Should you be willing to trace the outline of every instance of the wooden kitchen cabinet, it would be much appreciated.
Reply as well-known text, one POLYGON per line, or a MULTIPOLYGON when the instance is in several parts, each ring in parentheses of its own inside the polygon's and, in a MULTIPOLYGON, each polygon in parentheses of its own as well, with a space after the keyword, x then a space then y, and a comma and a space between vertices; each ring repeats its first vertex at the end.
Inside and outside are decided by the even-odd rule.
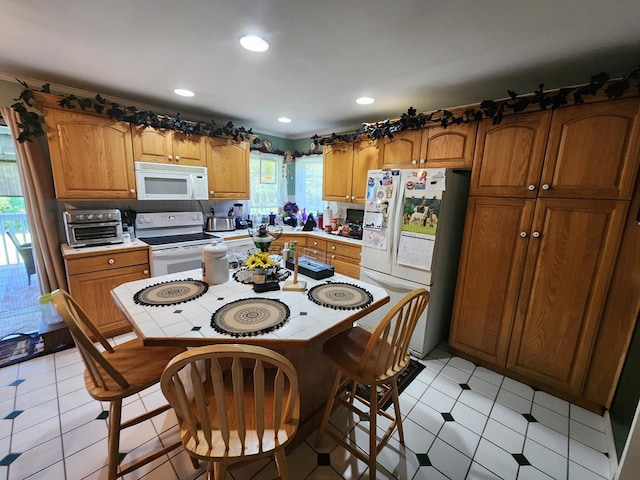
POLYGON ((472 164, 477 125, 475 121, 465 124, 451 125, 446 128, 439 126, 431 126, 418 130, 409 130, 396 133, 393 139, 385 139, 382 143, 382 168, 470 168, 472 164))
POLYGON ((380 154, 378 142, 370 140, 364 140, 353 144, 345 143, 324 146, 323 152, 323 200, 350 203, 364 203, 366 197, 367 175, 368 170, 380 169, 380 154))
POLYGON ((131 133, 129 124, 115 121, 103 117, 43 106, 42 108, 49 147, 56 198, 66 200, 78 199, 87 200, 92 199, 111 200, 136 198, 135 179, 131 133))
POLYGON ((180 165, 206 166, 205 138, 200 135, 186 135, 180 132, 167 129, 157 129, 150 127, 131 125, 133 144, 133 151, 135 160, 140 161, 175 164, 180 165))
POLYGON ((209 199, 250 199, 250 152, 249 143, 245 141, 240 142, 225 138, 206 137, 206 154, 208 171, 209 199))
POLYGON ((113 288, 123 283, 150 277, 148 254, 148 247, 144 247, 122 250, 105 253, 101 252, 77 253, 65 256, 65 263, 69 292, 78 302, 103 334, 107 337, 120 334, 131 330, 131 326, 117 307, 111 297, 110 292, 113 288))
POLYGON ((335 240, 329 240, 326 244, 326 254, 327 260, 334 268, 335 273, 343 274, 358 279, 360 275, 360 266, 361 246, 335 240))
POLYGON ((271 244, 271 248, 277 248, 273 251, 281 251, 285 243, 291 244, 291 242, 296 241, 298 242, 298 248, 307 246, 307 236, 304 234, 283 234, 271 244))
POLYGON ((638 127, 640 98, 620 100, 562 108, 552 112, 541 112, 505 117, 503 123, 495 126, 483 121, 479 128, 449 342, 453 351, 533 385, 589 406, 603 405, 602 399, 586 389, 593 358, 610 289, 611 281, 640 159, 638 127))

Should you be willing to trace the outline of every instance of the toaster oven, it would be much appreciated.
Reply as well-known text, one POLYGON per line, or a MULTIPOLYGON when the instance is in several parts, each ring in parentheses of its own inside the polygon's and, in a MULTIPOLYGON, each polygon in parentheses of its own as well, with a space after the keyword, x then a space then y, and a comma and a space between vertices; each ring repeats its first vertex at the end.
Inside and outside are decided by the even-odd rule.
POLYGON ((103 210, 79 210, 65 211, 63 215, 64 224, 67 243, 74 248, 90 246, 116 244, 123 243, 123 231, 122 227, 121 214, 118 209, 107 209, 103 210))

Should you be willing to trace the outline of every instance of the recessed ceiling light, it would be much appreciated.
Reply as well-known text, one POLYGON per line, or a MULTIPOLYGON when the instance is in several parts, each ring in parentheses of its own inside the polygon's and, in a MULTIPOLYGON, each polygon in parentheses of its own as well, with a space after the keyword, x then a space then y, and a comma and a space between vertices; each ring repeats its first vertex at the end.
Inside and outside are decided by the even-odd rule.
POLYGON ((292 120, 290 118, 286 117, 279 117, 277 120, 282 123, 291 123, 292 120))
POLYGON ((242 46, 246 49, 250 51, 257 52, 262 52, 266 51, 269 47, 269 43, 262 38, 254 35, 247 35, 240 38, 240 42, 242 46))
POLYGON ((178 89, 174 89, 174 93, 181 96, 188 97, 192 97, 194 96, 194 92, 190 91, 191 90, 176 88, 178 89))
POLYGON ((374 99, 370 97, 361 97, 357 99, 356 98, 356 103, 363 105, 366 105, 374 103, 374 99))

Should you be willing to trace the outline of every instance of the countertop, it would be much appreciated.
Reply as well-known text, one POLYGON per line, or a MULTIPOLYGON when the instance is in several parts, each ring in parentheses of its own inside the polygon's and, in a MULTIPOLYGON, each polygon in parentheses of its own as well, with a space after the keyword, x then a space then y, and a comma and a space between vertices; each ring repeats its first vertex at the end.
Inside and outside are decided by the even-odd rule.
MULTIPOLYGON (((104 245, 89 247, 74 248, 65 243, 61 244, 61 249, 63 257, 71 257, 77 255, 86 255, 122 251, 126 250, 148 248, 148 245, 142 240, 136 238, 129 242, 111 245, 104 245)), ((311 231, 304 231, 290 227, 283 230, 283 234, 292 235, 307 235, 313 237, 322 239, 342 242, 358 246, 362 245, 362 240, 327 233, 318 229, 311 231)), ((225 240, 232 240, 248 238, 248 231, 245 229, 223 232, 204 232, 214 236, 219 237, 225 240)))

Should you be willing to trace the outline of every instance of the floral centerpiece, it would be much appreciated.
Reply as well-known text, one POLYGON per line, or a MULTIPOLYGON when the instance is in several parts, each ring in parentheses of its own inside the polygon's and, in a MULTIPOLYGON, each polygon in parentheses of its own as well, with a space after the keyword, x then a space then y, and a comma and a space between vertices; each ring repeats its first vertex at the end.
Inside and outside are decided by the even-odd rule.
POLYGON ((249 256, 245 262, 248 270, 252 271, 251 280, 253 283, 262 284, 275 278, 277 267, 277 263, 270 257, 268 252, 256 252, 249 256))
POLYGON ((293 227, 297 227, 297 215, 299 211, 299 208, 295 202, 286 202, 283 207, 283 215, 282 213, 284 223, 293 227))

